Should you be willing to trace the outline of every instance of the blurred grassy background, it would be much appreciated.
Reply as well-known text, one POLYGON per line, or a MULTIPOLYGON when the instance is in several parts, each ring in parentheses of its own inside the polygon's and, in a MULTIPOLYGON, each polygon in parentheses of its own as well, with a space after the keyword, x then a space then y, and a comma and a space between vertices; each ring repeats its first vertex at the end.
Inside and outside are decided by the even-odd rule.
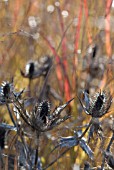
MULTIPOLYGON (((28 60, 35 60, 44 55, 48 55, 53 56, 54 65, 50 76, 50 84, 61 96, 64 102, 68 100, 72 97, 80 94, 81 89, 85 89, 88 82, 87 81, 90 70, 88 70, 89 64, 89 58, 84 66, 84 62, 83 64, 87 52, 87 48, 92 44, 97 44, 99 51, 98 57, 101 59, 101 63, 105 63, 105 67, 103 76, 99 78, 97 77, 93 78, 89 83, 89 89, 91 93, 97 89, 101 89, 106 86, 108 89, 109 87, 113 94, 113 80, 107 85, 108 81, 114 77, 114 12, 113 1, 109 0, 81 0, 77 1, 65 0, 61 1, 51 0, 0 0, 0 83, 4 80, 9 80, 14 76, 14 82, 17 89, 27 88, 29 82, 20 75, 20 69, 24 69, 25 65, 28 60), (64 64, 62 69, 60 62, 64 64)), ((72 105, 71 109, 73 117, 68 123, 73 122, 70 128, 70 123, 68 129, 63 128, 62 125, 51 134, 55 142, 58 136, 67 136, 72 134, 72 131, 75 126, 85 124, 88 122, 88 117, 82 112, 80 117, 78 102, 77 97, 72 105), (75 121, 76 118, 78 122, 75 121)), ((88 159, 84 152, 80 148, 76 147, 71 150, 50 169, 64 169, 69 170, 73 168, 75 161, 78 166, 79 165, 83 166, 84 161, 88 159)), ((47 164, 61 152, 60 150, 54 155, 48 159, 48 155, 53 146, 53 140, 49 140, 48 145, 44 136, 41 147, 41 156, 44 164, 47 164), (44 149, 45 144, 46 148, 44 149)), ((96 166, 101 164, 101 156, 99 149, 100 142, 98 139, 95 147, 95 140, 91 145, 96 157, 96 161, 92 164, 96 166)), ((32 86, 34 91, 32 95, 38 90, 39 80, 34 80, 32 86)), ((5 120, 9 121, 9 118, 5 109, 6 108, 1 108, 1 114, 5 120)), ((109 137, 110 135, 106 129, 106 136, 109 137)), ((113 104, 111 112, 113 115, 113 104)), ((58 101, 53 104, 58 104, 58 101)))

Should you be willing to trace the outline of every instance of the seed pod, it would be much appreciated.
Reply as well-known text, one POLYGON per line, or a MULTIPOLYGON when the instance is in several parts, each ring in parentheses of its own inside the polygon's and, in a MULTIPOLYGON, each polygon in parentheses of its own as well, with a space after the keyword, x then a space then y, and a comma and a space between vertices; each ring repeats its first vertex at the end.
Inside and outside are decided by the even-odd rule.
POLYGON ((87 96, 86 94, 86 97, 85 106, 80 99, 79 97, 79 100, 83 108, 86 113, 87 114, 92 116, 93 117, 97 118, 101 117, 107 113, 111 105, 112 101, 112 94, 111 96, 110 92, 104 91, 100 92, 102 91, 95 93, 94 95, 90 97, 89 95, 87 96))

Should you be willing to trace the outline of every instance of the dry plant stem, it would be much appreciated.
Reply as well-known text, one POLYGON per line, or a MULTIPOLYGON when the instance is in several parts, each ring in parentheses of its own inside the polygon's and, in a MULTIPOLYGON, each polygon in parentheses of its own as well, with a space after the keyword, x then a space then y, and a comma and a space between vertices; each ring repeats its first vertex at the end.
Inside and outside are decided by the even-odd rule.
POLYGON ((15 127, 17 127, 16 123, 12 115, 12 113, 9 106, 7 102, 6 101, 6 106, 8 110, 11 120, 13 123, 15 127))
POLYGON ((34 170, 37 170, 38 160, 38 146, 37 146, 36 150, 35 153, 36 151, 35 156, 35 161, 34 166, 34 170))
POLYGON ((27 159, 28 154, 27 156, 28 150, 28 149, 26 145, 26 143, 24 139, 22 134, 20 134, 20 137, 24 147, 24 151, 27 159))
POLYGON ((35 153, 36 151, 35 156, 34 169, 35 170, 37 170, 38 164, 38 157, 39 153, 38 155, 39 147, 39 141, 40 133, 39 132, 37 133, 36 131, 37 143, 36 149, 35 153))
POLYGON ((31 86, 32 80, 33 79, 29 78, 28 90, 29 90, 28 95, 30 98, 31 94, 31 86))
POLYGON ((4 164, 3 160, 1 146, 0 148, 0 169, 4 168, 4 164))
MULTIPOLYGON (((68 25, 66 28, 66 29, 63 33, 61 40, 56 50, 56 52, 57 54, 60 48, 64 38, 66 34, 66 33, 72 24, 73 23, 73 19, 68 25)), ((45 80, 41 93, 40 92, 40 96, 42 94, 44 87, 44 86, 46 82, 45 80)), ((53 66, 52 66, 49 71, 49 72, 46 77, 46 80, 48 76, 49 78, 50 70, 51 70, 53 66)), ((40 97, 39 96, 39 98, 40 98, 40 97)))
MULTIPOLYGON (((67 149, 56 159, 52 162, 46 167, 42 170, 44 170, 51 166, 60 158, 71 148, 69 148, 67 149)), ((89 123, 90 124, 86 125, 87 127, 80 137, 78 137, 78 140, 80 140, 86 133, 90 127, 93 121, 93 118, 92 118, 89 123)), ((58 145, 57 147, 52 150, 50 154, 56 149, 60 146, 58 145)))
POLYGON ((12 150, 14 144, 18 137, 18 134, 16 134, 9 145, 9 150, 12 150))
MULTIPOLYGON (((111 139, 107 147, 106 151, 109 152, 110 150, 110 148, 114 140, 114 131, 111 138, 111 139)), ((101 166, 101 170, 105 169, 104 168, 105 162, 105 156, 103 156, 102 165, 101 166)))
POLYGON ((8 155, 6 155, 5 160, 5 170, 8 170, 8 155))
POLYGON ((114 131, 111 138, 111 139, 108 146, 106 150, 107 151, 109 152, 110 150, 110 148, 114 140, 114 131))
POLYGON ((17 127, 17 133, 16 134, 9 145, 9 150, 11 150, 18 137, 19 133, 20 135, 21 128, 24 126, 22 125, 19 127, 17 127))
POLYGON ((77 138, 80 139, 86 134, 86 133, 90 127, 93 121, 93 118, 92 118, 89 123, 86 129, 85 130, 82 134, 82 135, 77 138))
POLYGON ((85 127, 88 127, 89 124, 84 124, 86 125, 78 126, 74 129, 76 130, 77 129, 81 129, 85 127))
POLYGON ((18 140, 18 136, 20 136, 24 149, 24 153, 27 159, 28 154, 26 153, 28 153, 28 149, 26 145, 26 143, 23 137, 23 134, 19 131, 21 131, 21 126, 17 131, 17 132, 13 139, 12 140, 12 141, 9 146, 9 150, 12 150, 12 148, 17 140, 18 140))
POLYGON ((56 50, 57 54, 60 48, 64 38, 68 30, 72 24, 73 23, 73 19, 68 25, 64 31, 64 32, 61 39, 59 44, 56 50))
POLYGON ((0 34, 0 38, 10 36, 16 34, 20 33, 18 32, 20 31, 14 31, 16 32, 11 32, 0 34))
POLYGON ((40 100, 44 94, 45 89, 47 84, 50 73, 52 70, 53 66, 51 66, 44 80, 44 82, 40 93, 38 99, 39 102, 40 100))
POLYGON ((58 161, 65 153, 71 149, 72 148, 68 148, 60 155, 48 165, 44 168, 42 169, 44 170, 48 169, 48 168, 58 161))
MULTIPOLYGON (((20 111, 19 108, 17 108, 20 114, 20 115, 26 123, 28 125, 32 127, 33 128, 31 125, 26 119, 24 115, 24 113, 27 111, 25 110, 24 109, 21 104, 18 100, 19 99, 15 98, 17 103, 18 103, 20 107, 22 112, 23 112, 23 115, 20 111)), ((15 95, 14 94, 14 96, 15 96, 15 95)))
POLYGON ((56 71, 57 77, 59 81, 58 80, 59 86, 61 93, 63 93, 63 85, 61 79, 62 81, 62 75, 61 64, 61 60, 55 49, 50 42, 43 34, 41 31, 40 34, 47 44, 51 50, 53 54, 55 57, 56 63, 57 63, 56 67, 56 71))
POLYGON ((14 170, 18 170, 18 153, 16 153, 16 155, 14 159, 14 170))

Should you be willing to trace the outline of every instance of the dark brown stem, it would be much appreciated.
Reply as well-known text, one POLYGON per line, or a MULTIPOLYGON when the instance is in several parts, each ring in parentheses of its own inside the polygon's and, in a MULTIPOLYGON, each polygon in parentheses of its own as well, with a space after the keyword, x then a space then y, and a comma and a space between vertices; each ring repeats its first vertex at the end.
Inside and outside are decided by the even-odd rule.
POLYGON ((15 127, 17 127, 16 123, 12 115, 12 113, 9 106, 7 102, 6 101, 6 106, 8 110, 11 120, 13 123, 15 127))
POLYGON ((86 133, 90 127, 92 123, 93 119, 91 119, 87 127, 84 132, 83 132, 81 136, 80 135, 78 139, 81 139, 86 133))
POLYGON ((39 133, 35 134, 37 135, 37 144, 36 149, 35 153, 36 151, 35 156, 34 169, 35 170, 37 170, 38 164, 38 159, 39 153, 38 155, 39 147, 39 140, 40 134, 39 133))
MULTIPOLYGON (((114 131, 111 138, 111 139, 107 147, 106 152, 109 152, 110 150, 110 148, 114 140, 114 131)), ((104 154, 102 162, 101 169, 102 170, 104 169, 105 161, 105 154, 104 154)))
POLYGON ((33 79, 29 78, 29 83, 28 88, 29 92, 28 93, 29 97, 31 97, 31 84, 32 80, 33 79))
POLYGON ((107 147, 106 151, 108 151, 109 153, 110 149, 110 148, 114 140, 114 131, 113 133, 111 139, 107 147))

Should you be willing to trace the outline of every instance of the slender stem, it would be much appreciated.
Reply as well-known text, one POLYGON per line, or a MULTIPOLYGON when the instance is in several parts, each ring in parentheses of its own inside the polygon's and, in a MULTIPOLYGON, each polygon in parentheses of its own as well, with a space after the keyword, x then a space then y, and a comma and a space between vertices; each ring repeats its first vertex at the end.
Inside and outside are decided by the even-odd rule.
POLYGON ((63 33, 62 37, 58 46, 56 50, 56 52, 58 52, 60 48, 64 38, 68 30, 72 24, 73 23, 73 19, 68 25, 66 28, 66 29, 63 33))
POLYGON ((52 71, 53 66, 51 66, 44 80, 44 81, 41 91, 39 95, 38 100, 38 101, 42 102, 39 100, 42 100, 44 96, 43 96, 47 85, 49 76, 51 71, 52 71))
POLYGON ((48 165, 44 168, 42 169, 45 170, 47 169, 60 159, 65 153, 71 149, 72 148, 68 148, 60 155, 48 165))
POLYGON ((16 97, 14 96, 17 103, 19 104, 20 108, 17 107, 15 103, 14 104, 14 105, 17 109, 20 114, 20 115, 26 123, 26 124, 30 126, 34 129, 34 128, 27 119, 28 117, 25 116, 26 111, 22 105, 16 97), (20 112, 22 111, 22 113, 20 112), (21 108, 21 111, 20 110, 21 108))
POLYGON ((80 139, 86 134, 86 133, 90 127, 92 123, 93 119, 92 118, 88 125, 84 132, 83 131, 82 135, 77 138, 80 139))
POLYGON ((6 101, 6 106, 8 110, 11 120, 13 123, 15 127, 17 127, 16 123, 12 115, 12 113, 9 106, 7 102, 6 101))
POLYGON ((29 85, 28 86, 29 92, 28 96, 29 95, 30 98, 31 96, 31 84, 32 80, 33 79, 29 78, 29 85))
POLYGON ((38 165, 38 157, 39 153, 38 155, 39 147, 39 140, 40 134, 36 132, 37 134, 36 133, 37 137, 37 145, 36 149, 35 153, 36 151, 35 156, 34 169, 35 170, 37 169, 38 165))
POLYGON ((106 151, 108 151, 109 153, 110 149, 110 148, 113 142, 114 138, 114 131, 111 138, 111 139, 107 147, 106 151))
POLYGON ((0 148, 0 169, 4 168, 4 163, 2 153, 1 146, 0 148))
POLYGON ((5 159, 5 163, 4 166, 5 164, 4 170, 8 170, 8 155, 6 155, 5 159))
MULTIPOLYGON (((53 161, 48 165, 44 168, 42 169, 45 170, 47 169, 51 166, 59 159, 69 150, 72 148, 67 148, 64 152, 53 161)), ((83 133, 78 139, 80 140, 85 134, 88 130, 92 123, 93 119, 94 118, 92 118, 88 125, 86 129, 83 133)))
MULTIPOLYGON (((113 142, 114 138, 114 131, 112 135, 112 136, 106 150, 108 153, 110 150, 110 148, 113 142)), ((101 169, 102 170, 104 169, 105 159, 105 154, 104 154, 102 162, 101 169)))
POLYGON ((38 158, 38 148, 37 146, 35 153, 36 151, 35 156, 35 162, 34 165, 35 163, 35 168, 37 168, 38 158))

